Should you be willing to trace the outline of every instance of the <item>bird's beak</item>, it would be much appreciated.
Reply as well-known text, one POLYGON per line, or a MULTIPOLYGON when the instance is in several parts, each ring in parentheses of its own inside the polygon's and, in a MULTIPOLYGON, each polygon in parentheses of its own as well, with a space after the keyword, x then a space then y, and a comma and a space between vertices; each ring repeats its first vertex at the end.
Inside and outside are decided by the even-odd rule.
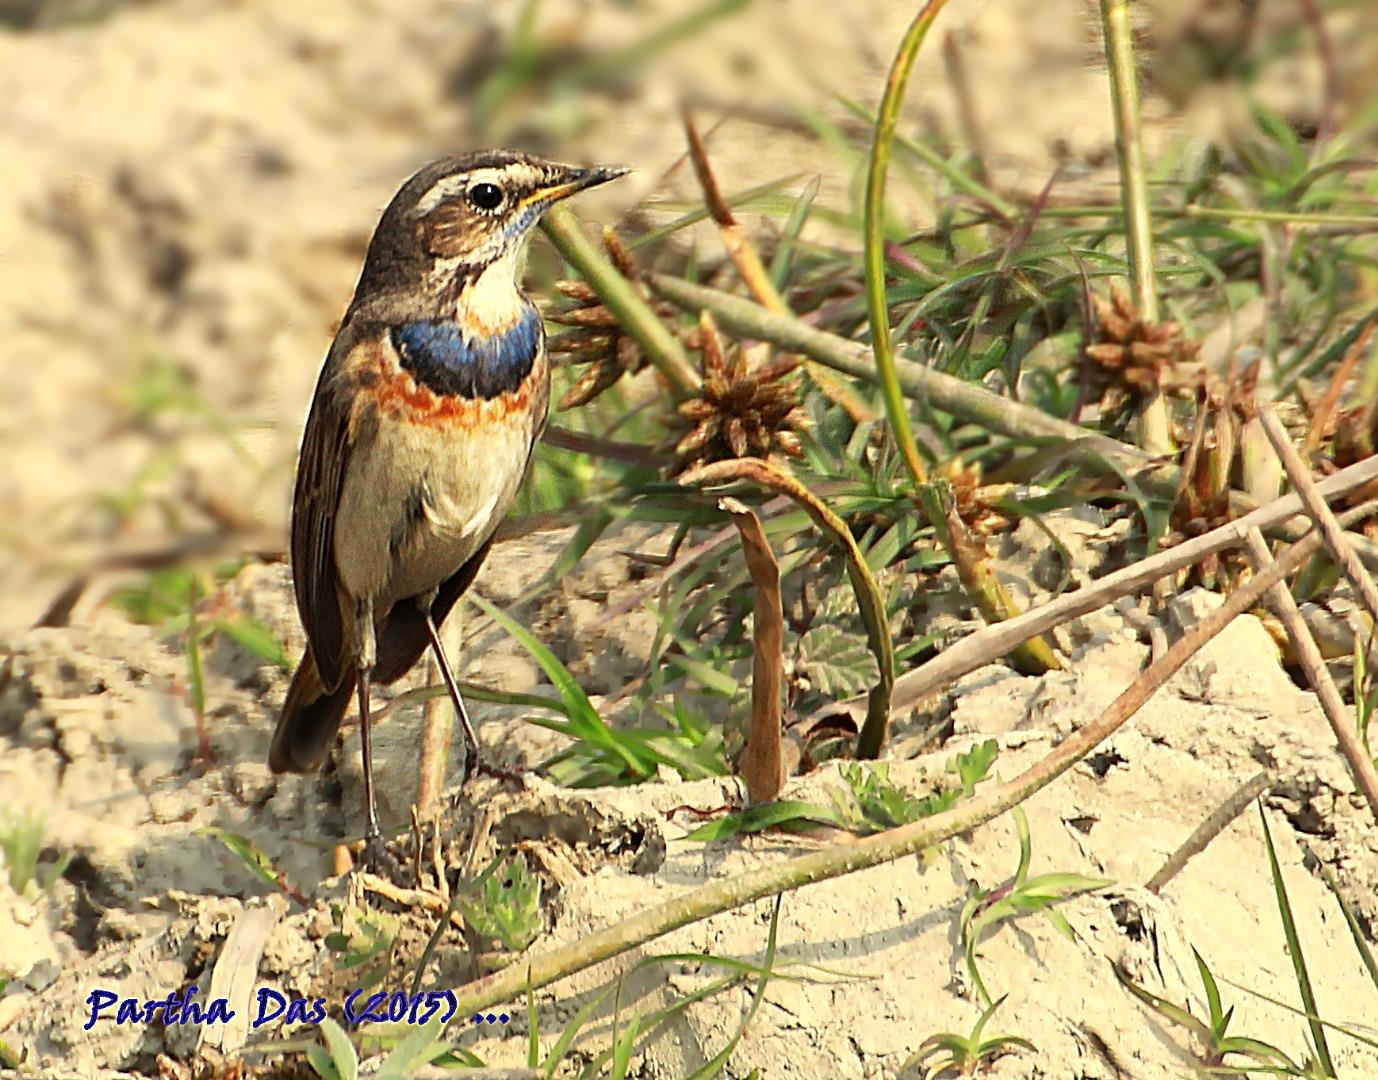
POLYGON ((560 177, 553 182, 530 193, 523 201, 523 206, 537 206, 544 208, 590 188, 603 184, 627 174, 631 169, 619 166, 606 166, 586 168, 567 166, 560 177))

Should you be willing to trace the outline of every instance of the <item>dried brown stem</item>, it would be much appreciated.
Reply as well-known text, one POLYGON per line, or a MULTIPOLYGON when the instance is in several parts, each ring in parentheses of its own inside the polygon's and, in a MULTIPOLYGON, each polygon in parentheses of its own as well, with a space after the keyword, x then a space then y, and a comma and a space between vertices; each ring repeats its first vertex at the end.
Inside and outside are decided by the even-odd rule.
POLYGON ((1374 323, 1370 320, 1335 370, 1324 394, 1314 410, 1309 427, 1301 448, 1302 457, 1308 457, 1321 444, 1326 426, 1338 405, 1346 385, 1366 350, 1374 328, 1374 323))
POLYGON ((894 650, 887 623, 885 605, 872 572, 846 523, 821 499, 792 475, 764 461, 752 458, 741 458, 698 467, 680 477, 679 483, 687 485, 709 485, 745 481, 789 497, 802 507, 821 531, 840 546, 845 554, 848 575, 857 599, 862 621, 866 629, 869 647, 877 661, 878 682, 867 697, 866 717, 858 737, 856 757, 870 759, 878 757, 886 739, 892 687, 894 683, 894 650))
POLYGON ((1145 887, 1156 895, 1197 855, 1201 853, 1253 800, 1263 794, 1271 784, 1269 774, 1265 771, 1257 774, 1238 788, 1192 832, 1188 838, 1166 861, 1147 883, 1145 887))
MULTIPOLYGON (((39 627, 58 627, 67 625, 73 610, 94 578, 103 573, 136 570, 154 570, 200 559, 209 559, 235 553, 249 553, 266 562, 276 562, 284 557, 287 544, 286 530, 282 528, 256 527, 240 531, 214 530, 146 544, 134 544, 99 555, 59 593, 35 624, 39 627)), ((79 562, 79 557, 73 556, 73 562, 79 562)))
POLYGON ((718 506, 730 515, 740 534, 745 560, 756 591, 753 625, 753 664, 751 694, 752 699, 750 729, 740 768, 752 803, 771 802, 777 797, 784 784, 785 772, 782 749, 783 621, 779 568, 759 519, 755 513, 736 499, 722 498, 718 506))
MULTIPOLYGON (((1358 731, 1330 674, 1318 647, 1293 597, 1280 580, 1268 593, 1269 602, 1292 638, 1302 667, 1320 703, 1358 788, 1369 804, 1374 817, 1378 821, 1378 772, 1359 739, 1358 731)), ((1271 557, 1265 540, 1257 529, 1249 529, 1247 543, 1258 571, 1272 570, 1277 565, 1271 557)))
MULTIPOLYGON (((418 789, 415 812, 428 819, 435 813, 449 763, 449 749, 454 727, 455 716, 448 697, 435 697, 425 703, 423 735, 418 770, 418 789)), ((440 673, 433 656, 427 655, 425 666, 425 682, 429 684, 438 680, 440 673)), ((442 627, 442 635, 450 627, 442 627)))
MULTIPOLYGON (((778 314, 792 317, 792 312, 775 286, 755 247, 737 222, 718 185, 702 138, 687 105, 682 110, 682 118, 688 144, 688 154, 703 193, 708 211, 717 226, 730 259, 758 303, 778 314)), ((804 358, 804 368, 810 379, 857 423, 875 420, 875 414, 851 386, 816 361, 804 358)))
POLYGON ((660 454, 639 444, 607 439, 552 424, 545 429, 542 440, 546 445, 592 456, 637 465, 664 466, 670 459, 669 455, 660 454))
POLYGON ((1296 450, 1276 414, 1271 408, 1264 407, 1260 413, 1263 426, 1309 516, 1314 522, 1332 556, 1374 619, 1378 621, 1378 588, 1344 535, 1344 531, 1317 488, 1308 468, 1296 450))

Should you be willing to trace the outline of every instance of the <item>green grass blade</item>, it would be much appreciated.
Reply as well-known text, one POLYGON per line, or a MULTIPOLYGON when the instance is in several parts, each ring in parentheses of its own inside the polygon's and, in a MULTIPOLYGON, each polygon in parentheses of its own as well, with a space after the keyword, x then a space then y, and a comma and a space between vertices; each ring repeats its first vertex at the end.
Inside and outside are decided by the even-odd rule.
POLYGON ((926 483, 926 469, 919 455, 900 382, 889 325, 889 310, 886 282, 885 230, 884 225, 886 179, 905 89, 920 47, 945 0, 927 0, 905 33, 892 65, 878 112, 868 169, 863 216, 867 306, 874 356, 892 432, 913 482, 926 483))
POLYGON ((555 686, 566 706, 570 721, 570 729, 594 744, 619 756, 631 773, 639 775, 645 771, 642 765, 605 723, 567 667, 529 631, 492 603, 476 593, 470 593, 467 598, 504 628, 529 652, 555 686))
POLYGON ((1324 863, 1317 859, 1316 863, 1324 880, 1340 907, 1344 916, 1362 963, 1376 989, 1378 989, 1378 964, 1369 945, 1363 929, 1353 908, 1340 890, 1338 884, 1324 863))
POLYGON ((706 1064, 692 1074, 690 1080, 706 1080, 717 1075, 727 1064, 731 1055, 754 1017, 764 997, 765 990, 772 976, 776 953, 779 918, 784 894, 777 894, 770 920, 767 945, 760 976, 747 1011, 738 1028, 726 1046, 706 1064))
POLYGON ((1274 845, 1261 801, 1258 805, 1276 898, 1297 983, 1319 1063, 1330 1078, 1337 1075, 1330 1055, 1323 1024, 1317 1019, 1319 1014, 1285 884, 1283 880, 1274 845))
POLYGON ((785 224, 781 238, 775 252, 769 269, 770 279, 776 291, 782 293, 787 287, 794 264, 795 246, 820 188, 820 178, 815 176, 806 186, 793 207, 785 224))
POLYGON ((320 1025, 321 1031, 329 1050, 330 1056, 340 1080, 356 1080, 358 1071, 358 1058, 354 1047, 345 1031, 332 1019, 328 1017, 320 1025))
POLYGON ((823 824, 845 829, 845 823, 834 810, 820 805, 796 800, 783 800, 745 809, 704 824, 687 835, 685 840, 715 841, 743 833, 754 833, 779 825, 800 823, 823 824))

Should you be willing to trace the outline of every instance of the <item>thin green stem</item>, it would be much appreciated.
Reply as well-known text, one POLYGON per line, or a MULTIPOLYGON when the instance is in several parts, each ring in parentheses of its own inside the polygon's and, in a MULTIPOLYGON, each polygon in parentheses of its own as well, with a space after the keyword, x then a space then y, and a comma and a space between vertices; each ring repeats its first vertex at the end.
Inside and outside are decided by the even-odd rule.
MULTIPOLYGON (((1076 442, 1074 457, 1110 458, 1128 469, 1150 465, 1150 456, 1135 448, 957 378, 905 359, 896 361, 897 379, 902 392, 992 431, 1016 438, 1050 438, 1076 442)), ((807 355, 834 369, 875 384, 880 378, 865 346, 811 326, 798 319, 778 316, 747 300, 663 274, 651 274, 648 280, 654 291, 690 311, 710 310, 723 326, 740 335, 771 342, 784 349, 807 355)), ((1175 492, 1175 480, 1162 490, 1175 492)))
MULTIPOLYGON (((906 395, 979 426, 1016 439, 1058 441, 1067 444, 1067 457, 1096 475, 1128 474, 1143 490, 1158 498, 1175 499, 1182 471, 1174 464, 1156 459, 1136 447, 991 392, 982 387, 907 360, 900 360, 897 366, 901 388, 906 395)), ((722 326, 738 335, 775 344, 782 349, 803 354, 844 373, 875 384, 879 379, 867 347, 806 324, 799 319, 782 318, 747 300, 663 274, 650 274, 647 281, 658 294, 691 312, 710 310, 722 326)), ((1232 510, 1241 516, 1257 508, 1256 502, 1241 492, 1230 491, 1232 510)), ((1294 540, 1305 530, 1299 524, 1287 526, 1279 535, 1294 540)))
MULTIPOLYGON (((896 144, 941 175, 958 190, 978 201, 986 204, 999 215, 1012 222, 1019 214, 1019 209, 1014 203, 954 164, 932 147, 918 139, 896 132, 894 137, 896 144)), ((862 104, 846 97, 840 97, 839 101, 844 107, 869 124, 873 124, 876 120, 862 104)))
MULTIPOLYGON (((1378 215, 1372 215, 1241 208, 1211 207, 1189 204, 1184 206, 1158 206, 1151 211, 1159 217, 1170 219, 1190 218, 1208 220, 1271 223, 1302 227, 1364 228, 1378 230, 1378 215)), ((1115 217, 1124 216, 1125 206, 1095 205, 1046 207, 1041 215, 1050 218, 1115 217)))
POLYGON ((919 455, 897 371, 891 336, 885 276, 885 191, 887 174, 906 85, 923 40, 946 0, 927 0, 909 27, 897 51, 878 110, 866 184, 863 227, 868 312, 874 356, 890 425, 908 470, 915 483, 926 483, 926 470, 919 455))
POLYGON ((638 343, 655 366, 680 393, 690 394, 699 386, 699 380, 679 341, 645 302, 633 286, 587 238, 575 218, 566 208, 557 206, 547 211, 542 221, 542 228, 563 257, 588 283, 627 333, 638 343))
MULTIPOLYGON (((1125 225, 1125 238, 1132 289, 1139 318, 1149 324, 1159 322, 1159 308, 1154 273, 1152 224, 1145 163, 1140 132, 1139 99, 1127 0, 1101 0, 1104 46, 1108 68, 1125 225)), ((1139 406, 1139 442, 1147 451, 1167 455, 1175 451, 1166 399, 1157 388, 1139 406)))
POLYGON ((1126 246, 1133 293, 1140 317, 1147 322, 1158 322, 1158 303, 1154 280, 1151 218, 1145 165, 1140 134, 1139 100, 1127 0, 1101 0, 1105 55, 1108 67, 1120 178, 1121 194, 1126 222, 1126 246))

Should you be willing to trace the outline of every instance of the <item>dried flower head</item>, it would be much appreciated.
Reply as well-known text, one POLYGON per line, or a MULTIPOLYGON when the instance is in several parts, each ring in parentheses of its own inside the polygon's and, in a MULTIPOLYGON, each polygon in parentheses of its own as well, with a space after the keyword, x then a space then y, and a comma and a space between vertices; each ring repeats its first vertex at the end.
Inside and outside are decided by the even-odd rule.
POLYGON ((1008 484, 983 485, 980 463, 965 465, 958 459, 950 459, 936 470, 939 476, 951 485, 955 510, 970 532, 984 537, 993 535, 1008 528, 1011 520, 998 509, 998 503, 1012 492, 1014 485, 1008 484))
POLYGON ((1195 360, 1200 347, 1198 343, 1185 338, 1181 324, 1169 321, 1151 323, 1143 321, 1124 287, 1117 281, 1112 287, 1112 298, 1108 301, 1094 293, 1091 297, 1098 325, 1096 339, 1087 345, 1086 354, 1093 363, 1093 381, 1101 392, 1116 391, 1129 396, 1142 396, 1161 389, 1171 389, 1185 384, 1181 368, 1195 360))
MULTIPOLYGON (((573 328, 549 340, 548 349, 552 356, 563 356, 568 363, 589 365, 581 377, 560 400, 559 408, 568 409, 587 404, 612 386, 625 374, 639 372, 648 361, 638 343, 622 330, 617 317, 604 305, 591 287, 582 281, 559 281, 555 287, 574 304, 550 317, 550 321, 573 328)), ((673 326, 678 317, 677 310, 670 304, 653 296, 647 287, 633 255, 613 229, 609 226, 603 233, 604 247, 614 266, 637 290, 653 311, 673 326)))
POLYGON ((754 457, 769 459, 781 455, 796 457, 803 453, 799 435, 808 425, 799 401, 798 382, 790 377, 800 362, 793 356, 750 367, 745 350, 738 346, 729 358, 711 314, 704 312, 692 344, 700 350, 703 381, 698 395, 683 402, 677 412, 691 427, 676 443, 676 473, 698 465, 731 458, 754 457))

